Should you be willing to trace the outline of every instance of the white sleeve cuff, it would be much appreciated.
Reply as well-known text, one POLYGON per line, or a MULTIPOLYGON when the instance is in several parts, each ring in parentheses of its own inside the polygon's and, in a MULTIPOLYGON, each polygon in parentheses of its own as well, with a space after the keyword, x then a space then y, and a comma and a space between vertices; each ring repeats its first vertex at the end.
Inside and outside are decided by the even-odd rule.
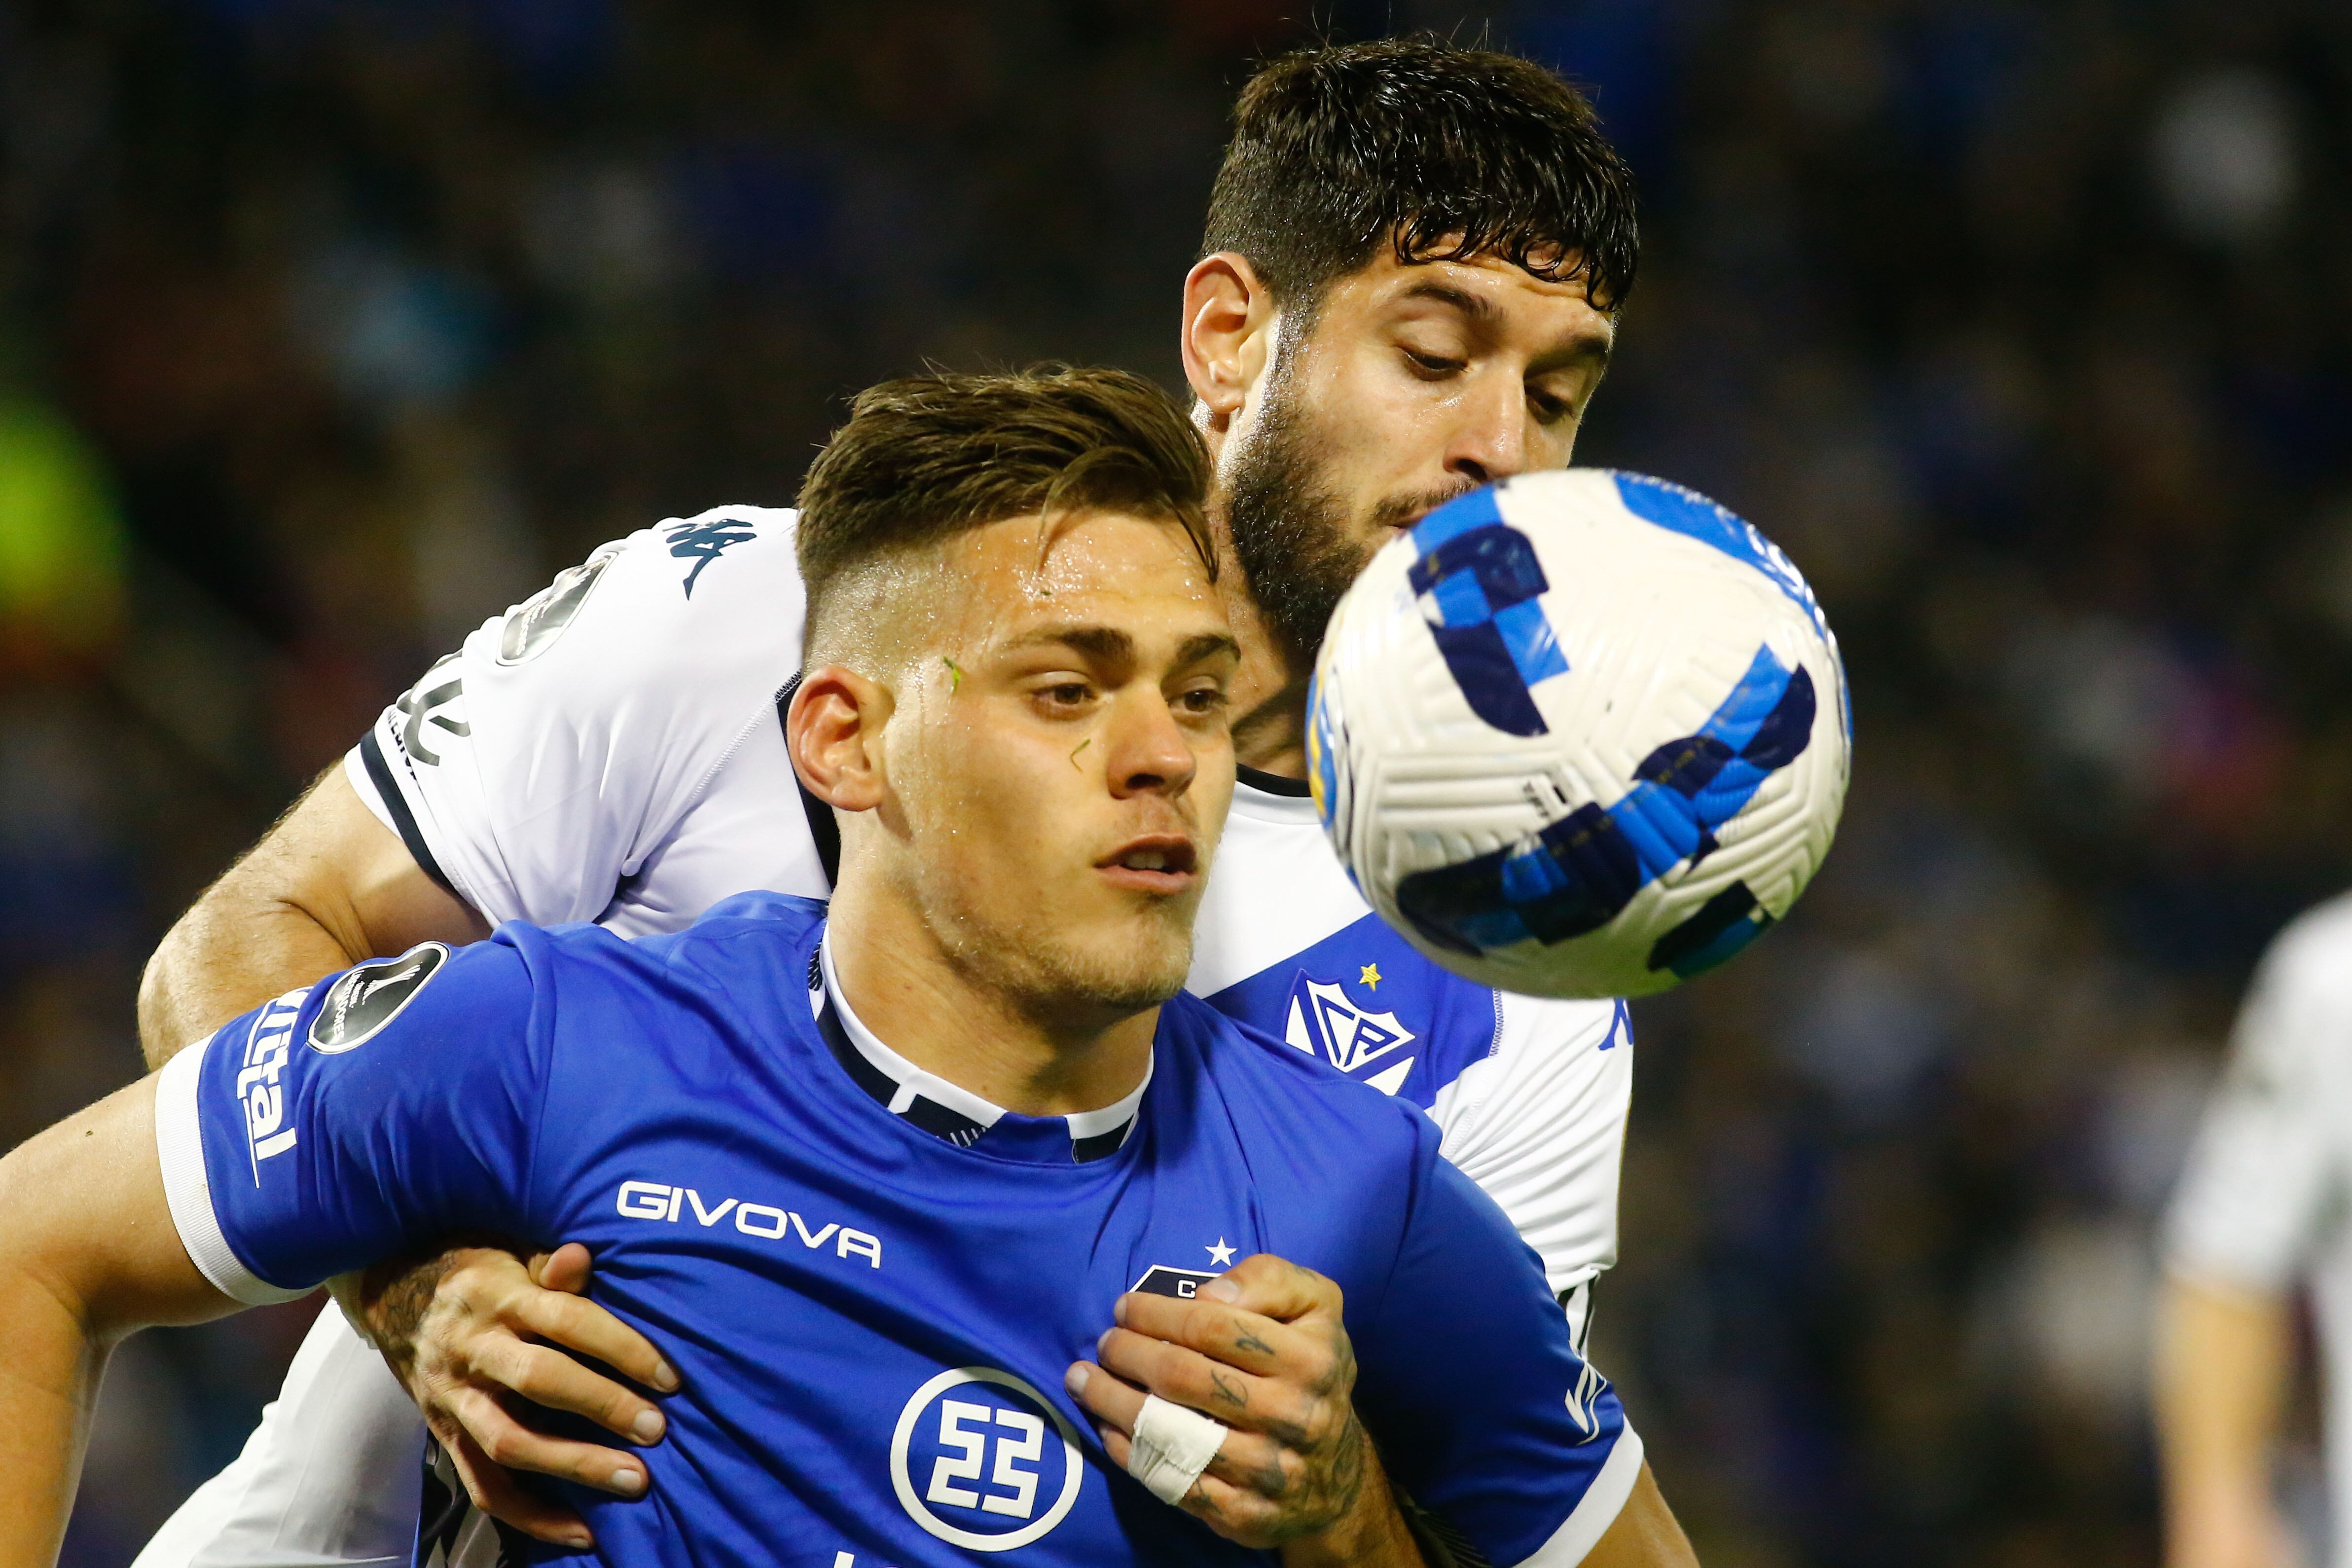
POLYGON ((169 1209, 184 1250, 208 1281, 224 1294, 250 1307, 294 1300, 309 1293, 309 1289, 282 1289, 254 1275, 228 1247, 214 1207, 203 1148, 197 1094, 203 1060, 212 1042, 209 1038, 181 1050, 162 1068, 156 1087, 155 1118, 157 1149, 169 1209))
POLYGON ((1618 1518, 1633 1490, 1643 1464, 1643 1447, 1638 1435, 1629 1424, 1622 1427, 1610 1455, 1573 1512, 1541 1547, 1520 1563, 1520 1568, 1571 1568, 1581 1563, 1618 1518))

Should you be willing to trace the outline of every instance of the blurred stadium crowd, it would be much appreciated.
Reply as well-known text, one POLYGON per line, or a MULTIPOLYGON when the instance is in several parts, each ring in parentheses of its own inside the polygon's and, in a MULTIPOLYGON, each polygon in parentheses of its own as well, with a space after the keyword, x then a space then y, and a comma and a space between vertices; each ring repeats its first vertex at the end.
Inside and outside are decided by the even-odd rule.
MULTIPOLYGON (((1620 1268, 1601 1288, 1598 1361, 1621 1382, 1662 1480, 1710 1564, 2147 1564, 2157 1556, 2143 1365, 2151 1237, 2249 962, 2287 914, 2352 877, 2352 10, 2319 0, 1575 0, 1463 10, 1405 1, 1316 8, 1331 33, 1480 27, 1586 82, 1645 184, 1645 273, 1579 458, 1657 471, 1717 495, 1782 542, 1822 593, 1853 668, 1861 762, 1841 847, 1790 927, 1727 971, 1645 1005, 1620 1268)), ((850 8, 761 0, 18 0, 0 7, 0 1139, 9 1143, 137 1072, 131 1005, 140 962, 184 903, 439 651, 606 537, 726 500, 784 503, 847 390, 914 366, 1065 358, 1127 363, 1175 384, 1175 307, 1233 90, 1253 57, 1306 37, 1295 0, 888 0, 850 8)), ((313 1304, 140 1341, 117 1358, 68 1562, 112 1565, 239 1442, 313 1304)))

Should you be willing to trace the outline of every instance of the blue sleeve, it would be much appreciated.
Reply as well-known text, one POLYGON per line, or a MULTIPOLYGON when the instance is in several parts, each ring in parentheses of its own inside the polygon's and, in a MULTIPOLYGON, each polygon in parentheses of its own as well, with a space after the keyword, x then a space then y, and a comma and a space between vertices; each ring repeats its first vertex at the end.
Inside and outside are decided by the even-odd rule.
POLYGON ((1361 1370, 1355 1401, 1394 1481, 1424 1514, 1423 1523, 1449 1545, 1465 1542, 1497 1568, 1531 1562, 1564 1565, 1579 1562, 1615 1519, 1641 1470, 1641 1447, 1608 1383, 1579 1357, 1566 1313, 1549 1291, 1539 1261, 1490 1197, 1433 1151, 1434 1130, 1426 1138, 1398 1262, 1383 1296, 1363 1321, 1350 1313, 1350 1331, 1361 1370))
POLYGON ((509 932, 454 952, 436 942, 359 967, 255 1010, 173 1061, 158 1086, 158 1144, 175 1222, 197 1265, 226 1293, 247 1301, 273 1299, 423 1244, 470 1230, 527 1238, 530 1180, 548 1059, 544 982, 509 932))

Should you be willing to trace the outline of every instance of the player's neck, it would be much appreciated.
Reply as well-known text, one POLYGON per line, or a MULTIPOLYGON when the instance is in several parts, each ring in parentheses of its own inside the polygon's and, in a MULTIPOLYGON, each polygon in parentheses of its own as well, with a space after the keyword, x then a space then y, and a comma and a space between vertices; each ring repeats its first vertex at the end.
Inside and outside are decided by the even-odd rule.
POLYGON ((874 1037, 907 1061, 1008 1111, 1034 1116, 1077 1114, 1112 1105, 1136 1089, 1149 1071, 1159 1009, 1124 1015, 1082 1001, 1029 997, 1011 992, 945 952, 916 911, 886 899, 866 897, 845 879, 831 907, 828 945, 844 1002, 874 1037))
POLYGON ((1305 725, 1312 658, 1300 659, 1276 633, 1249 591, 1246 576, 1234 552, 1220 519, 1215 531, 1219 555, 1218 589, 1242 654, 1229 691, 1235 759, 1240 765, 1292 779, 1306 779, 1305 725))

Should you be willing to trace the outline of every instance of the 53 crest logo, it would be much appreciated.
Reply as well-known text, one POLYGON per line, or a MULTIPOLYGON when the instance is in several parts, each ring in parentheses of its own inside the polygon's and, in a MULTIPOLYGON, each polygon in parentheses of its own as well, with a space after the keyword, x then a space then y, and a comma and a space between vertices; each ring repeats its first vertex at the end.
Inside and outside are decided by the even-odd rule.
POLYGON ((898 1500, 910 1518, 929 1534, 965 1550, 993 1552, 1024 1547, 1049 1533, 1068 1514, 1079 1493, 1085 1473, 1075 1432, 1057 1409, 1030 1384, 1009 1373, 973 1365, 942 1373, 919 1388, 902 1409, 890 1447, 892 1480, 898 1500))

